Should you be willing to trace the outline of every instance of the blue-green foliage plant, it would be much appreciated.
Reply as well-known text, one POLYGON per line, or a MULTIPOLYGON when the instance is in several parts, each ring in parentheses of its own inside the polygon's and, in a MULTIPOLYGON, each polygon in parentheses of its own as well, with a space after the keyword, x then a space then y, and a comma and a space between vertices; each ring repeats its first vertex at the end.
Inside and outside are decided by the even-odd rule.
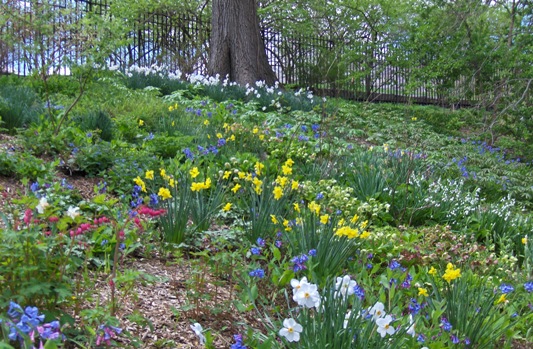
POLYGON ((39 118, 44 112, 44 106, 38 95, 30 88, 26 86, 3 85, 5 86, 0 86, 0 117, 2 121, 0 125, 11 133, 14 133, 16 129, 38 122, 39 118))

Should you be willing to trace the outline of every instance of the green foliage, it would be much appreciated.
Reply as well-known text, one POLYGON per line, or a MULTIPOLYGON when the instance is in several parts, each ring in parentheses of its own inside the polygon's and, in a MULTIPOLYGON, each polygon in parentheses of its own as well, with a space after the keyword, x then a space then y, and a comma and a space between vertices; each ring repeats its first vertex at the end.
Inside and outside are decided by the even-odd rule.
POLYGON ((113 137, 113 132, 114 124, 109 114, 102 110, 94 110, 88 112, 84 114, 73 117, 71 121, 78 126, 81 130, 86 131, 97 131, 100 138, 105 141, 110 142, 113 137))
POLYGON ((31 180, 36 180, 39 178, 52 178, 55 171, 55 167, 58 165, 58 161, 47 162, 26 152, 2 152, 0 155, 0 174, 9 177, 15 177, 21 179, 25 178, 31 180))
POLYGON ((2 127, 7 129, 9 132, 14 133, 16 129, 26 127, 33 123, 37 122, 39 118, 44 112, 43 104, 39 97, 31 88, 25 86, 3 85, 0 88, 0 115, 2 122, 2 127))
POLYGON ((145 148, 147 152, 156 156, 163 159, 170 159, 175 157, 181 155, 183 149, 187 147, 192 143, 193 137, 191 136, 180 136, 177 134, 171 136, 158 135, 153 137, 153 139, 145 140, 145 148))
POLYGON ((75 155, 75 165, 77 170, 82 171, 89 176, 96 176, 111 168, 117 156, 117 148, 111 143, 102 141, 95 144, 85 146, 78 151, 75 155))
POLYGON ((162 215, 159 219, 159 223, 161 227, 163 240, 166 243, 178 246, 187 240, 187 234, 188 224, 191 214, 192 205, 193 205, 194 194, 190 189, 190 183, 187 179, 187 176, 176 173, 173 186, 169 186, 172 197, 168 199, 162 199, 160 203, 160 207, 166 210, 166 214, 162 215))
POLYGON ((498 345, 497 339, 504 335, 508 329, 514 326, 518 320, 513 318, 508 308, 503 308, 501 296, 505 299, 504 295, 487 286, 487 280, 478 277, 470 272, 467 272, 459 278, 449 283, 438 283, 432 281, 433 286, 434 298, 428 298, 428 303, 434 310, 438 309, 439 302, 445 301, 446 306, 443 315, 452 326, 452 333, 461 338, 467 337, 474 347, 493 348, 498 345))

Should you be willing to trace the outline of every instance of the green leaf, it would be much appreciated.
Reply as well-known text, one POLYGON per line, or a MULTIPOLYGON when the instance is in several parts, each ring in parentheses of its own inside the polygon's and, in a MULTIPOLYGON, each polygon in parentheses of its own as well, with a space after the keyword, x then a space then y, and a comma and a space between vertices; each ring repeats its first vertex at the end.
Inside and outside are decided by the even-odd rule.
POLYGON ((281 260, 281 254, 280 250, 277 247, 273 247, 272 251, 274 259, 274 260, 279 261, 281 260))

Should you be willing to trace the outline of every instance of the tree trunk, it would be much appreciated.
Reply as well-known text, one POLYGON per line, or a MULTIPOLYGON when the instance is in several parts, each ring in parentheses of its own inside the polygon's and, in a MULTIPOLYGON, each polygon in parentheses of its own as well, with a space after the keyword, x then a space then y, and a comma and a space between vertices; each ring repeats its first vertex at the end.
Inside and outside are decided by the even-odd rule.
POLYGON ((228 76, 230 80, 243 85, 247 83, 251 84, 261 80, 271 86, 276 81, 276 77, 268 62, 263 41, 261 37, 255 0, 213 0, 212 13, 210 48, 210 53, 208 65, 208 73, 213 76, 219 74, 221 78, 228 76))

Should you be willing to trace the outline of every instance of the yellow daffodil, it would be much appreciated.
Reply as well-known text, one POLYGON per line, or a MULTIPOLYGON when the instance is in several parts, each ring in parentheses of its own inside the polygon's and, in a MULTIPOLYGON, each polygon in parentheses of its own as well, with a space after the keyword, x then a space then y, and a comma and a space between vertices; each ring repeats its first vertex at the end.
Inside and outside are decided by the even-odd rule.
POLYGON ((231 141, 235 141, 236 138, 234 134, 232 134, 228 139, 231 141))
POLYGON ((256 162, 255 166, 254 164, 254 168, 256 175, 260 176, 262 172, 262 171, 265 167, 265 165, 259 162, 256 162))
POLYGON ((174 187, 175 185, 175 180, 173 178, 169 178, 169 186, 174 187))
POLYGON ((231 174, 231 171, 225 171, 223 176, 222 178, 227 180, 227 178, 228 180, 231 174))
POLYGON ((259 134, 259 138, 262 142, 263 139, 264 141, 265 135, 261 134, 260 136, 259 134))
POLYGON ((278 224, 278 221, 275 215, 272 214, 270 215, 272 223, 274 224, 278 224))
POLYGON ((209 125, 209 120, 207 119, 205 119, 203 123, 206 127, 207 126, 209 125))
POLYGON ((286 160, 285 165, 291 167, 294 165, 294 161, 290 158, 286 160))
POLYGON ((360 235, 358 230, 350 227, 348 226, 344 226, 339 228, 335 231, 335 235, 339 236, 340 237, 345 236, 350 239, 357 237, 360 235))
POLYGON ((262 186, 263 183, 264 182, 257 177, 254 177, 252 181, 252 184, 257 187, 260 186, 262 186))
POLYGON ((321 214, 320 213, 320 209, 321 209, 320 205, 316 204, 316 202, 315 201, 311 201, 308 205, 308 208, 317 215, 321 214))
POLYGON ((293 205, 294 209, 296 212, 300 213, 300 208, 298 203, 296 201, 293 205))
POLYGON ((428 295, 428 290, 425 288, 418 288, 418 295, 421 296, 427 297, 428 295))
POLYGON ((293 190, 297 190, 299 186, 299 182, 294 180, 293 180, 291 184, 291 189, 293 190))
POLYGON ((370 237, 370 232, 368 231, 364 231, 360 236, 361 239, 365 239, 369 237, 370 237))
POLYGON ((230 203, 226 203, 224 207, 221 209, 226 212, 230 211, 232 204, 230 203))
POLYGON ((158 192, 158 196, 159 196, 164 200, 171 198, 172 196, 169 189, 161 187, 158 192))
POLYGON ((258 127, 254 127, 252 131, 253 134, 257 134, 259 131, 258 127))
POLYGON ((165 169, 161 168, 160 169, 160 175, 162 178, 166 178, 166 173, 165 169))
POLYGON ((192 178, 196 178, 199 174, 199 171, 197 167, 193 167, 189 172, 192 178))
POLYGON ((502 294, 496 302, 495 304, 500 304, 506 302, 507 302, 506 295, 507 294, 502 294))
POLYGON ((152 170, 148 170, 147 172, 146 170, 145 177, 146 179, 153 180, 154 178, 154 171, 152 170))
POLYGON ((204 183, 203 186, 204 184, 204 189, 209 189, 211 187, 212 181, 210 178, 207 178, 204 183))
POLYGON ((275 186, 273 192, 274 198, 275 200, 279 200, 283 195, 283 191, 281 187, 279 186, 275 186))
POLYGON ((329 218, 330 218, 328 214, 323 214, 325 215, 320 216, 320 222, 323 224, 327 224, 329 222, 329 218))
POLYGON ((246 173, 245 173, 241 171, 240 170, 237 174, 240 180, 241 179, 242 179, 246 177, 246 173))
POLYGON ((237 192, 241 187, 241 185, 237 183, 231 190, 232 192, 236 194, 237 192))
POLYGON ((446 270, 442 277, 449 283, 454 280, 460 277, 461 275, 460 270, 459 268, 455 269, 453 264, 448 262, 446 270))
POLYGON ((218 139, 223 138, 223 135, 221 133, 217 133, 216 136, 218 139))
POLYGON ((144 125, 144 121, 141 119, 140 118, 138 122, 139 126, 143 126, 144 125))
POLYGON ((289 222, 286 218, 283 222, 283 226, 285 227, 285 231, 291 231, 292 229, 292 227, 291 227, 289 222))
POLYGON ((428 273, 431 275, 435 275, 437 274, 437 270, 432 266, 429 271, 428 273))
POLYGON ((359 216, 356 214, 355 214, 350 221, 351 223, 355 223, 359 220, 359 216))
POLYGON ((276 180, 276 184, 277 183, 283 188, 285 187, 288 181, 288 178, 283 176, 278 176, 276 180))
POLYGON ((283 175, 291 175, 292 173, 292 168, 290 166, 284 165, 282 167, 282 171, 283 175))
POLYGON ((191 191, 193 191, 193 192, 202 190, 204 187, 204 183, 200 182, 192 182, 191 187, 191 191))
POLYGON ((521 239, 522 244, 526 245, 528 241, 528 239, 527 235, 521 239))

